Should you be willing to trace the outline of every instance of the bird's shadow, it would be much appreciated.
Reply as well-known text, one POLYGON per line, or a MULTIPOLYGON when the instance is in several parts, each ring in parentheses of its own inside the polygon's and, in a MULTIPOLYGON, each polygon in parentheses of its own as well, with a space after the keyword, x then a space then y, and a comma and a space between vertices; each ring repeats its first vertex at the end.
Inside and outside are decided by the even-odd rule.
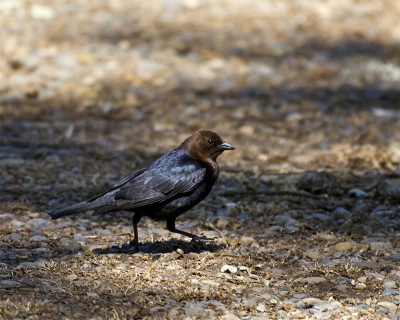
POLYGON ((98 254, 124 254, 147 253, 151 254, 170 253, 174 252, 178 249, 181 249, 185 254, 190 253, 212 252, 216 252, 222 250, 224 246, 213 241, 195 241, 193 240, 188 242, 186 241, 175 239, 167 241, 147 242, 139 245, 139 251, 133 246, 129 243, 125 243, 120 246, 113 246, 106 248, 96 248, 92 250, 93 253, 98 254))

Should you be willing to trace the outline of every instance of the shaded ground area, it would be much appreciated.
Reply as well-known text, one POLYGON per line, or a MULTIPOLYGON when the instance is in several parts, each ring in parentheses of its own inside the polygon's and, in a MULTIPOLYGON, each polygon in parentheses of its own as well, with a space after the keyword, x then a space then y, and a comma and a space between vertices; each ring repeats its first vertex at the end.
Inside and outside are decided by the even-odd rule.
POLYGON ((400 291, 399 266, 400 183, 399 82, 400 36, 397 25, 400 8, 398 1, 325 1, 319 4, 306 1, 153 1, 149 3, 121 1, 98 2, 53 0, 43 1, 2 0, 0 4, 0 189, 0 317, 6 319, 103 319, 165 319, 238 319, 301 318, 346 319, 399 318, 400 291), (113 253, 113 249, 131 240, 131 214, 121 213, 94 218, 87 214, 50 222, 45 212, 89 198, 173 148, 200 127, 214 129, 238 149, 220 156, 221 176, 211 195, 199 206, 178 219, 179 228, 218 239, 211 243, 194 243, 166 231, 163 224, 144 219, 140 223, 141 253, 129 254, 113 253))

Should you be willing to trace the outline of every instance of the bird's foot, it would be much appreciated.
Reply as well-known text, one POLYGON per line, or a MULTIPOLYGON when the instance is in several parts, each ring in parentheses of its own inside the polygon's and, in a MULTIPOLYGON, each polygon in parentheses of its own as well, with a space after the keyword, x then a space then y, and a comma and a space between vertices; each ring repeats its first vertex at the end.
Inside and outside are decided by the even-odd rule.
POLYGON ((197 241, 208 242, 215 241, 217 238, 218 237, 210 238, 203 236, 196 236, 192 238, 192 241, 197 241))
POLYGON ((137 253, 139 252, 139 248, 137 244, 136 244, 132 241, 128 243, 123 243, 120 248, 121 249, 121 253, 137 253))

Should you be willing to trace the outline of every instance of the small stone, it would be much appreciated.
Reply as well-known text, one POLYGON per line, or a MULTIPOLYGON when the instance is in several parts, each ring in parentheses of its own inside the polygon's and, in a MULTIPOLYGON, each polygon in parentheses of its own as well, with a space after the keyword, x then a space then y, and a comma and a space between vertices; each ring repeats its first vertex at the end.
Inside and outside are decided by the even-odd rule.
POLYGON ((397 254, 390 255, 388 258, 389 260, 394 261, 400 261, 400 253, 395 253, 397 254))
POLYGON ((264 303, 259 303, 256 308, 256 311, 260 312, 264 312, 266 311, 266 307, 264 303))
POLYGON ((197 318, 203 314, 204 306, 203 306, 200 304, 188 304, 188 305, 185 309, 185 315, 188 317, 193 318, 197 318))
POLYGON ((375 272, 368 272, 367 271, 366 276, 373 278, 378 281, 383 281, 385 278, 385 276, 379 273, 375 272))
POLYGON ((363 190, 358 188, 353 188, 348 191, 348 195, 351 197, 359 198, 364 197, 368 194, 363 190))
POLYGON ((184 251, 180 248, 179 247, 176 251, 179 255, 183 257, 184 255, 184 251))
POLYGON ((188 259, 195 260, 199 260, 200 258, 198 254, 193 252, 191 252, 186 255, 186 256, 188 259))
POLYGON ((321 254, 316 250, 311 250, 305 253, 306 258, 307 257, 314 261, 317 261, 321 259, 321 254))
POLYGON ((49 222, 49 220, 48 219, 34 218, 35 219, 31 219, 26 223, 34 228, 42 228, 47 226, 49 222))
POLYGON ((392 244, 389 242, 370 242, 370 245, 373 250, 383 250, 392 249, 392 244))
POLYGON ((378 302, 377 305, 378 307, 382 307, 387 309, 391 311, 391 312, 395 312, 397 309, 397 308, 396 304, 395 304, 391 302, 385 301, 381 301, 383 302, 378 302))
POLYGON ((10 238, 11 241, 15 243, 19 243, 20 242, 22 237, 21 234, 13 234, 10 238))
POLYGON ((0 219, 15 219, 15 215, 11 213, 4 213, 0 214, 0 219))
POLYGON ((290 232, 292 233, 296 232, 300 230, 300 228, 295 226, 289 225, 290 226, 285 226, 285 229, 290 232))
POLYGON ((221 320, 240 320, 240 318, 234 314, 230 312, 227 312, 221 316, 220 317, 221 320))
POLYGON ((10 220, 10 225, 15 228, 20 228, 24 226, 25 224, 24 222, 17 220, 12 220, 11 222, 10 220))
POLYGON ((335 250, 341 252, 347 252, 352 251, 355 246, 353 243, 349 242, 342 242, 335 245, 335 250))
POLYGON ((312 216, 316 219, 321 221, 324 222, 331 220, 331 216, 330 218, 328 215, 321 213, 313 213, 312 216))
POLYGON ((303 305, 307 308, 313 307, 315 304, 325 302, 322 300, 317 298, 310 297, 302 299, 296 304, 303 305))
POLYGON ((76 274, 69 274, 71 275, 66 276, 65 280, 66 278, 66 280, 71 282, 79 278, 78 277, 76 274))
POLYGON ((256 308, 258 300, 255 298, 245 298, 241 300, 243 301, 242 302, 243 306, 246 310, 251 310, 256 308))
POLYGON ((78 251, 82 249, 82 247, 80 243, 75 241, 73 241, 67 244, 63 247, 64 250, 73 252, 78 251))
POLYGON ((355 289, 359 290, 363 290, 367 287, 365 283, 358 283, 355 285, 355 289))
POLYGON ((356 305, 355 308, 362 310, 369 310, 369 306, 365 304, 358 304, 360 305, 356 305))
POLYGON ((313 285, 326 281, 327 279, 323 277, 308 277, 304 278, 300 278, 294 281, 296 281, 297 282, 309 284, 313 285))
POLYGON ((220 272, 225 273, 231 273, 233 274, 237 272, 238 271, 237 267, 230 265, 224 265, 220 270, 220 272))
POLYGON ((296 187, 300 190, 302 190, 316 194, 326 193, 329 194, 337 187, 337 183, 336 179, 332 174, 325 172, 310 171, 304 174, 299 180, 296 184, 296 187))
POLYGON ((274 218, 274 223, 281 226, 285 225, 286 223, 292 219, 290 216, 284 215, 276 215, 274 218))
POLYGON ((23 285, 20 282, 11 280, 3 280, 0 282, 0 286, 5 287, 18 287, 23 285))
POLYGON ((31 237, 30 237, 29 241, 36 242, 45 242, 47 241, 47 237, 42 235, 35 235, 31 237))
POLYGON ((400 197, 400 179, 386 179, 380 183, 377 188, 377 193, 383 197, 388 198, 399 199, 400 197))
POLYGON ((255 244, 255 239, 253 237, 249 236, 242 236, 240 239, 240 243, 245 246, 249 246, 253 244, 254 242, 255 244))
POLYGON ((313 309, 315 309, 321 312, 331 311, 332 310, 336 310, 340 308, 341 306, 342 305, 338 302, 319 302, 321 303, 316 303, 313 307, 313 309))
POLYGON ((349 211, 342 207, 340 207, 336 208, 333 212, 334 216, 336 219, 341 218, 345 219, 345 218, 349 217, 350 213, 349 211))
POLYGON ((287 317, 287 312, 283 310, 279 310, 278 313, 278 318, 282 319, 286 319, 287 317))
POLYGON ((399 295, 400 293, 400 291, 398 290, 396 290, 392 288, 389 288, 385 289, 382 293, 382 295, 399 295))
POLYGON ((391 280, 387 280, 389 281, 385 281, 383 285, 385 289, 386 287, 387 289, 390 288, 390 289, 395 288, 397 287, 395 281, 391 280))
POLYGON ((169 310, 168 313, 168 318, 171 319, 178 318, 180 313, 178 308, 173 308, 169 310))
POLYGON ((343 284, 339 284, 335 286, 334 285, 332 289, 342 292, 347 292, 348 288, 347 285, 343 284))

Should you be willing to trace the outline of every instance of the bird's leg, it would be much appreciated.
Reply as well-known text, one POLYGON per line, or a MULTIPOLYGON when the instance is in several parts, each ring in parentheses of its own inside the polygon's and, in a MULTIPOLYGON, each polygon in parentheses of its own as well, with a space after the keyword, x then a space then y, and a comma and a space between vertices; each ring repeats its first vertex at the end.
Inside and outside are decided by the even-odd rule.
POLYGON ((216 239, 214 238, 207 238, 209 237, 195 235, 181 230, 176 229, 175 224, 176 217, 174 217, 167 220, 167 229, 171 232, 177 233, 192 238, 193 240, 212 241, 216 239))
POLYGON ((134 239, 130 242, 130 245, 133 245, 138 251, 139 249, 138 232, 137 225, 142 217, 142 215, 135 213, 132 218, 133 228, 134 235, 134 239))

